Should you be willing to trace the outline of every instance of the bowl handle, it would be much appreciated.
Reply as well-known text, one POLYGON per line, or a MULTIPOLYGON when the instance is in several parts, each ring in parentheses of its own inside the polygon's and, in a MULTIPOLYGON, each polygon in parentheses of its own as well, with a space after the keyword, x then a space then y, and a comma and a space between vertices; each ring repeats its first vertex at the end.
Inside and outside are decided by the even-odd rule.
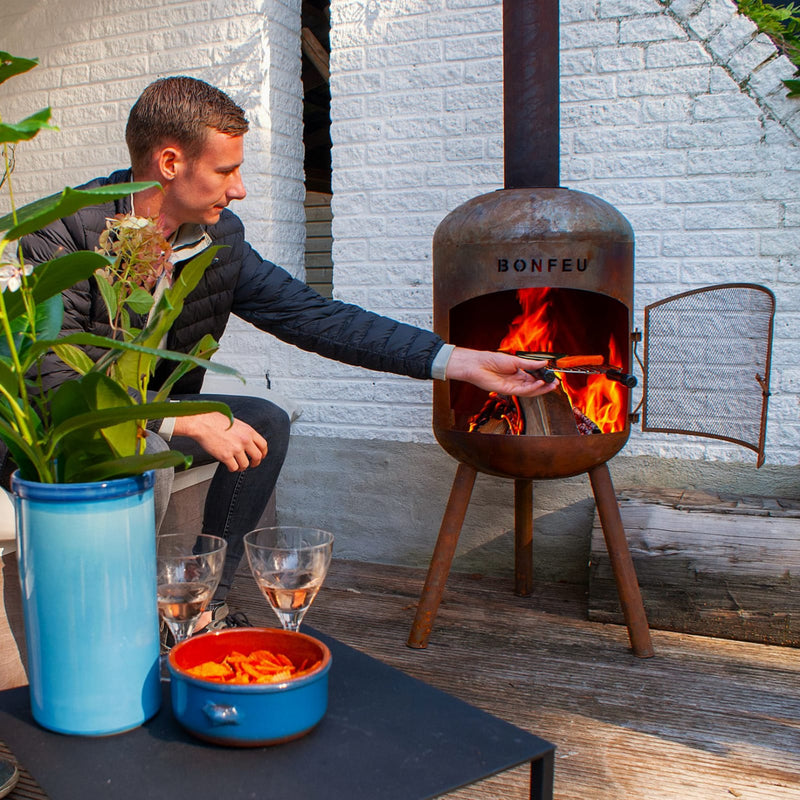
POLYGON ((209 702, 202 708, 203 712, 212 724, 216 726, 229 725, 235 725, 239 724, 239 713, 236 707, 209 702))

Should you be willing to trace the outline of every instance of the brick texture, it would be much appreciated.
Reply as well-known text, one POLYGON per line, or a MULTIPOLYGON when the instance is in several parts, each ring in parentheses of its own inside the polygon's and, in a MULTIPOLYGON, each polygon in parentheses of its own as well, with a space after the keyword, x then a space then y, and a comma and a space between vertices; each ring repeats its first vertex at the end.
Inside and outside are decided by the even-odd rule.
MULTIPOLYGON (((783 432, 797 431, 800 294, 798 284, 800 100, 787 100, 781 82, 793 69, 729 0, 569 0, 561 3, 561 183, 606 198, 633 222, 637 243, 636 325, 641 328, 644 303, 712 282, 746 281, 766 284, 778 297, 767 463, 796 465, 798 447, 783 432)), ((501 0, 331 0, 334 296, 416 324, 431 325, 431 239, 438 223, 461 202, 503 185, 501 0)), ((163 74, 189 73, 221 86, 246 108, 252 124, 247 146, 245 172, 250 195, 238 206, 255 248, 298 275, 303 268, 303 207, 298 0, 185 0, 86 0, 32 5, 16 1, 0 6, 3 49, 41 58, 42 67, 0 88, 3 119, 13 120, 50 104, 61 132, 47 132, 17 150, 17 198, 25 201, 127 164, 122 133, 129 105, 149 81, 163 74)), ((430 443, 430 385, 329 363, 253 333, 246 325, 233 323, 218 358, 240 368, 247 379, 295 398, 305 410, 294 430, 308 436, 430 443)), ((712 441, 634 434, 625 453, 714 461, 752 460, 744 450, 712 441)))

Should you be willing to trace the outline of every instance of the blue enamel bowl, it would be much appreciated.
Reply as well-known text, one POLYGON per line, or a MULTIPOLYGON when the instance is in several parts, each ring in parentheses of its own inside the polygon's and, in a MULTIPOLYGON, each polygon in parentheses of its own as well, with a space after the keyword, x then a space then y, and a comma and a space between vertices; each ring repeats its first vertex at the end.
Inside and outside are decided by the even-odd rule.
POLYGON ((328 676, 331 664, 330 650, 324 643, 306 634, 267 628, 234 628, 193 637, 174 647, 169 654, 168 665, 171 682, 171 705, 176 720, 194 736, 212 743, 242 747, 272 745, 298 738, 312 730, 326 714, 328 700, 328 676), (258 649, 286 655, 300 669, 304 663, 317 665, 298 677, 278 683, 260 684, 242 684, 224 683, 192 676, 185 671, 208 661, 220 662, 229 654, 237 652, 247 655, 258 649))

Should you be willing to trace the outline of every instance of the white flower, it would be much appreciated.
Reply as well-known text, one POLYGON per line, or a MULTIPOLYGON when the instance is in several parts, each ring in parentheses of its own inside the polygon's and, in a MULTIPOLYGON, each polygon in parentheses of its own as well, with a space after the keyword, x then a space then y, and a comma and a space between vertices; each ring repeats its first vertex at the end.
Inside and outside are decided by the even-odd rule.
POLYGON ((151 219, 130 215, 126 215, 120 218, 108 218, 109 227, 113 226, 122 229, 122 228, 135 229, 142 229, 151 224, 151 219))
POLYGON ((12 292, 16 291, 20 288, 22 281, 22 276, 29 276, 33 271, 33 266, 26 265, 23 267, 16 263, 5 263, 0 266, 0 293, 7 289, 12 292))

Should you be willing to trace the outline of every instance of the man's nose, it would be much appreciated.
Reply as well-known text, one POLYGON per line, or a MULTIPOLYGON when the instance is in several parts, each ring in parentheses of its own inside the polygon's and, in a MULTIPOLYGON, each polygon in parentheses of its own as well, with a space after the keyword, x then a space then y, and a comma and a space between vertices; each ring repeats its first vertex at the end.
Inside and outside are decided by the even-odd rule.
POLYGON ((234 199, 238 200, 243 199, 247 194, 240 172, 237 170, 229 187, 227 192, 229 199, 234 199))

